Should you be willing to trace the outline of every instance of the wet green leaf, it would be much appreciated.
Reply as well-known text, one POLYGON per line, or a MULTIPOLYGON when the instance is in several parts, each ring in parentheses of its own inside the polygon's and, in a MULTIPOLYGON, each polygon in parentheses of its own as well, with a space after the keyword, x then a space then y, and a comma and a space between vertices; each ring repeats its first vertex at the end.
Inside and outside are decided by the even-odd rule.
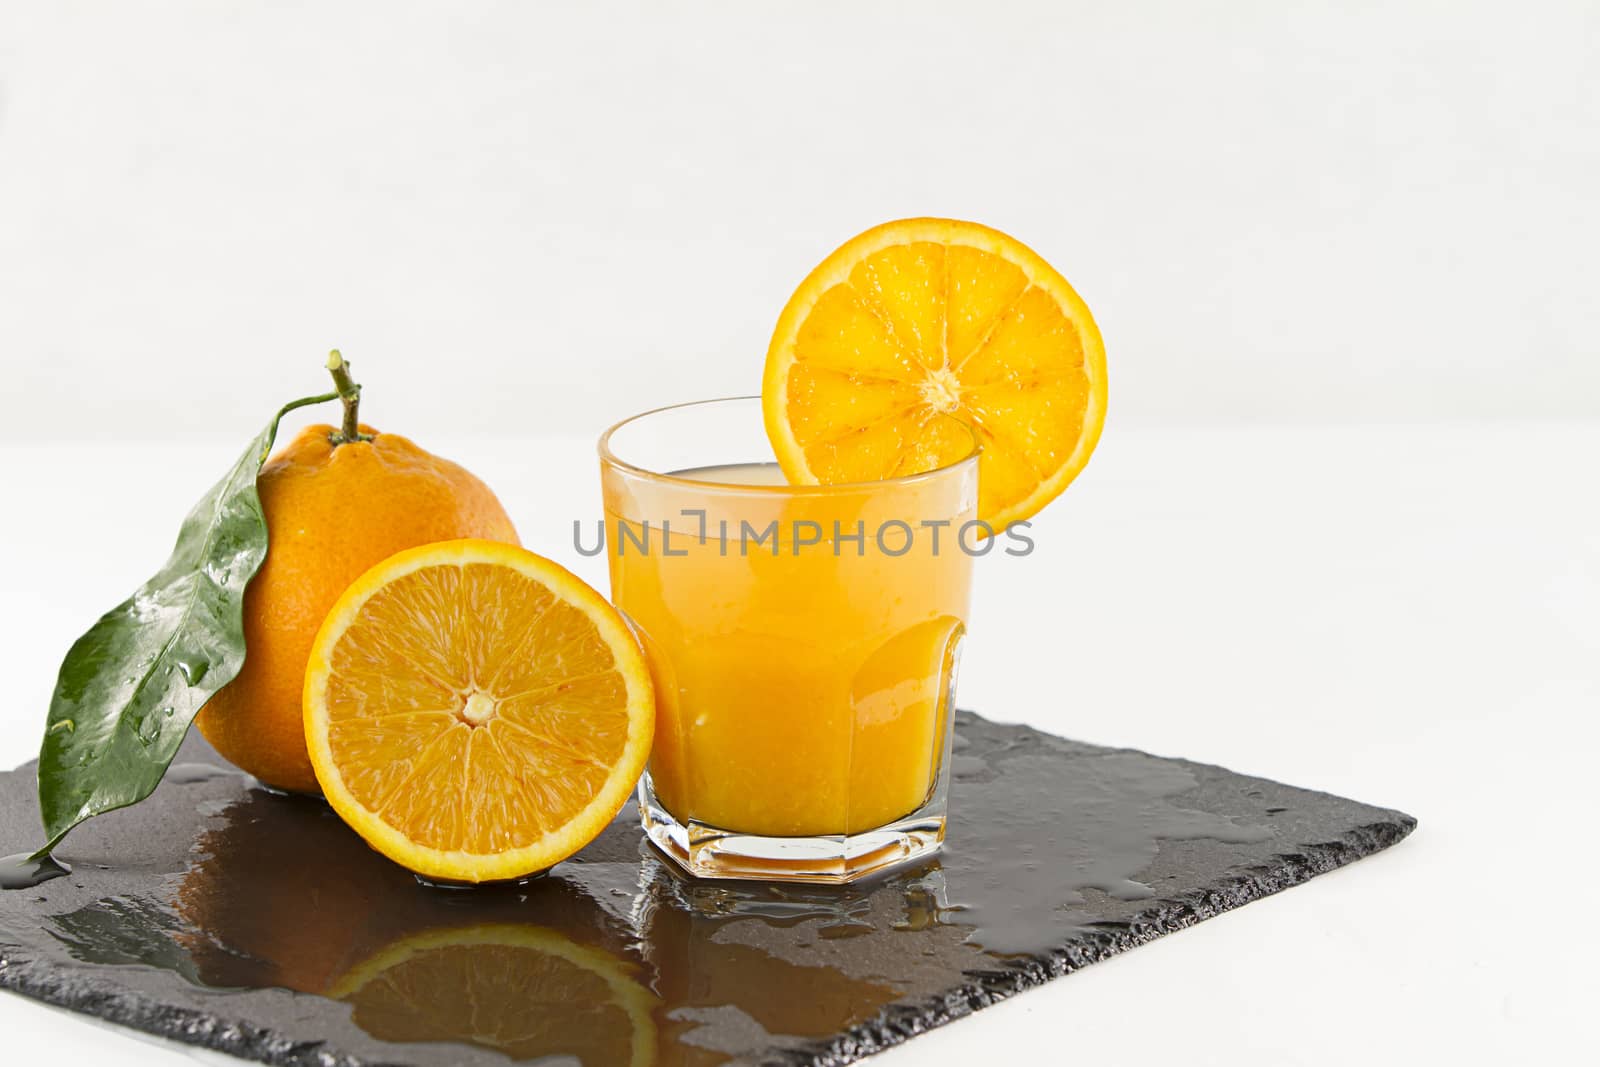
POLYGON ((256 488, 256 475, 272 447, 282 415, 295 408, 338 398, 329 394, 296 401, 282 408, 242 454, 229 472, 187 515, 167 564, 132 596, 108 612, 70 648, 61 666, 40 754, 38 780, 41 814, 50 848, 84 819, 143 800, 159 784, 197 712, 210 696, 236 676, 246 658, 241 613, 243 591, 266 557, 268 534, 256 488))

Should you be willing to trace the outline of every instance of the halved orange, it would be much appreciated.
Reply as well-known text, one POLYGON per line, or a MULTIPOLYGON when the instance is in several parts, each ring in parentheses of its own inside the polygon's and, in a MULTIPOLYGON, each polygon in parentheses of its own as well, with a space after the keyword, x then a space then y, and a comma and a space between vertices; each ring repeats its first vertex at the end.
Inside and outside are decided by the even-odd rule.
POLYGON ((630 965, 597 949, 579 945, 554 930, 525 925, 488 924, 453 930, 432 931, 409 936, 355 967, 330 989, 329 996, 352 1004, 352 1020, 369 1034, 390 1042, 462 1042, 501 1053, 514 1062, 567 1056, 582 1064, 645 1067, 656 1059, 656 1030, 651 1014, 657 1000, 630 974, 630 965))
POLYGON ((370 846, 416 872, 435 879, 472 883, 521 877, 556 864, 592 840, 620 810, 645 765, 654 728, 654 694, 639 644, 622 618, 599 594, 560 566, 514 545, 461 539, 398 552, 366 572, 335 603, 315 639, 304 685, 304 726, 313 768, 330 804, 370 846))
POLYGON ((956 461, 971 450, 971 438, 955 421, 967 424, 980 443, 978 515, 996 529, 1032 516, 1062 491, 1083 468, 1098 441, 1106 411, 1107 387, 1103 343, 1090 311, 1065 279, 1040 256, 1012 237, 976 223, 930 217, 888 222, 853 238, 825 259, 799 286, 779 318, 770 346, 762 385, 766 429, 784 474, 794 484, 860 482, 918 473, 956 461))

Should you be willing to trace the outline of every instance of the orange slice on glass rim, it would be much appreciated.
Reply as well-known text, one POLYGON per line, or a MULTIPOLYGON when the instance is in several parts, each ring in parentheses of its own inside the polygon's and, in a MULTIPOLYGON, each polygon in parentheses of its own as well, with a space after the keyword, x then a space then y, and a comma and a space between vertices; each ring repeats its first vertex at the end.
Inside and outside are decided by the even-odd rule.
POLYGON ((518 878, 549 867, 594 839, 621 808, 645 765, 654 729, 654 699, 643 654, 620 614, 595 591, 558 565, 514 545, 462 539, 400 551, 366 572, 336 601, 314 641, 304 686, 304 726, 313 768, 330 804, 370 846, 421 875, 440 880, 471 883, 518 878))
POLYGON ((1066 280, 1040 256, 1010 236, 973 222, 919 217, 887 223, 851 239, 816 267, 792 296, 780 317, 769 348, 762 388, 766 430, 783 472, 793 484, 861 482, 919 473, 956 461, 972 449, 970 437, 955 421, 966 424, 980 442, 978 516, 996 529, 1032 516, 1063 490, 1084 467, 1100 436, 1108 400, 1103 342, 1088 308, 1066 280))

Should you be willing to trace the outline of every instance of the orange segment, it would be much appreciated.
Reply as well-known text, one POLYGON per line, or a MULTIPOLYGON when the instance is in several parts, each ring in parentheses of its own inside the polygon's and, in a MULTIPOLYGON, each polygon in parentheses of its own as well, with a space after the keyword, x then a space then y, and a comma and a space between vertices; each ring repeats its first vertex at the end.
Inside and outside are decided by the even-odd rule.
POLYGON ((924 218, 888 223, 853 238, 819 265, 796 291, 781 315, 769 348, 762 391, 768 435, 787 478, 797 484, 867 481, 918 473, 957 461, 970 451, 974 435, 981 445, 978 516, 997 528, 1030 517, 1063 490, 1084 466, 1098 441, 1106 409, 1106 372, 1102 340, 1087 307, 1060 274, 1019 241, 976 223, 924 218))
POLYGON ((623 620, 602 597, 558 565, 513 545, 469 540, 429 545, 399 553, 366 572, 340 597, 317 635, 307 672, 304 703, 306 740, 317 778, 334 809, 373 847, 418 873, 444 880, 471 882, 515 878, 549 867, 592 840, 621 808, 644 766, 654 726, 653 695, 641 651, 623 620))

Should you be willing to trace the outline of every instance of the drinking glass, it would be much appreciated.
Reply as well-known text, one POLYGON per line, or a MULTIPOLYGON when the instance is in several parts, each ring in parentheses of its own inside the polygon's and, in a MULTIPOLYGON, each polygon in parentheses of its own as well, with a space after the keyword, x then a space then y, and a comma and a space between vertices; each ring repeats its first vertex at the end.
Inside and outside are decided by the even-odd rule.
POLYGON ((639 808, 648 839, 690 873, 702 877, 846 882, 937 851, 945 834, 956 667, 968 615, 977 490, 977 441, 963 458, 935 470, 878 481, 820 486, 787 484, 764 432, 759 396, 681 404, 626 419, 603 434, 599 445, 612 599, 633 625, 647 653, 657 692, 657 725, 650 765, 639 786, 639 808))

